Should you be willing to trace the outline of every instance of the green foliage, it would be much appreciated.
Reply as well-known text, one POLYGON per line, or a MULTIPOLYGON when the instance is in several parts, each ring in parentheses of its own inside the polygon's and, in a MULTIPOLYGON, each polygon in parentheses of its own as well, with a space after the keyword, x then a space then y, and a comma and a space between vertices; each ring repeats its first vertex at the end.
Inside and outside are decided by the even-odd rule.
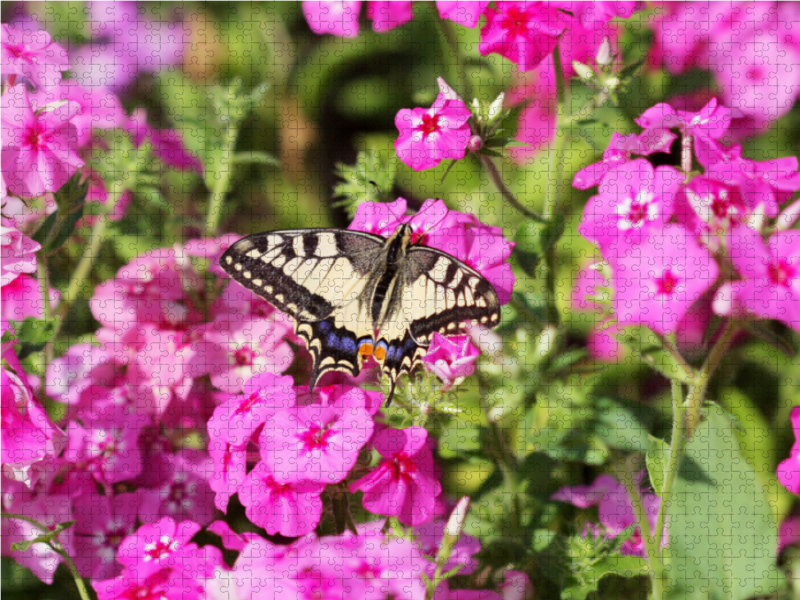
POLYGON ((706 417, 687 444, 686 458, 673 489, 673 498, 669 512, 669 544, 666 550, 669 598, 692 600, 696 598, 739 600, 774 593, 784 584, 784 577, 776 566, 777 526, 766 497, 764 488, 754 470, 743 457, 729 419, 723 410, 712 404, 706 408, 706 417))
POLYGON ((38 319, 33 317, 27 317, 24 321, 20 322, 12 321, 12 326, 17 334, 18 344, 16 347, 16 352, 19 359, 23 360, 33 353, 43 349, 48 342, 52 339, 58 329, 60 320, 57 316, 49 320, 38 319))
POLYGON ((661 497, 662 494, 669 464, 669 445, 664 441, 651 435, 649 438, 651 447, 646 454, 646 462, 648 474, 652 485, 656 493, 661 497))
POLYGON ((347 165, 341 162, 336 164, 336 175, 341 181, 334 186, 333 193, 334 198, 340 198, 333 204, 344 208, 351 219, 354 215, 357 208, 362 202, 384 202, 390 199, 395 180, 397 164, 396 156, 392 154, 388 158, 375 150, 359 151, 354 165, 347 165))
POLYGON ((693 369, 683 361, 678 359, 676 353, 670 352, 665 345, 665 340, 660 339, 656 334, 646 327, 642 326, 625 327, 621 335, 617 336, 638 358, 668 378, 676 379, 685 384, 693 384, 695 376, 693 369))
POLYGON ((56 210, 48 216, 33 235, 33 239, 41 244, 45 256, 52 254, 60 248, 74 231, 78 220, 83 216, 86 198, 89 186, 88 179, 81 184, 80 180, 82 175, 79 171, 55 193, 56 210))

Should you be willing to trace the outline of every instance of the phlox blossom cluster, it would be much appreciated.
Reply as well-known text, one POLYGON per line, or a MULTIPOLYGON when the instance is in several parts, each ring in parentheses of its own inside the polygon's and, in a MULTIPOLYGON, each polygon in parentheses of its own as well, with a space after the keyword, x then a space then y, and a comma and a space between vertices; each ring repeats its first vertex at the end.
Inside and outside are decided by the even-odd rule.
POLYGON ((620 325, 644 324, 662 335, 675 332, 688 314, 695 323, 707 324, 712 308, 717 315, 742 319, 774 319, 800 331, 800 235, 795 231, 784 231, 797 219, 794 205, 781 209, 800 187, 797 158, 789 157, 759 162, 743 157, 740 145, 725 146, 719 141, 729 128, 732 111, 713 99, 696 114, 678 110, 665 103, 646 110, 636 122, 645 129, 640 134, 615 135, 602 160, 577 172, 573 185, 583 190, 598 184, 598 193, 588 200, 578 231, 596 245, 611 271, 614 316, 620 325), (687 180, 686 175, 671 165, 654 167, 643 157, 665 150, 673 135, 676 129, 684 140, 684 160, 694 160, 705 170, 687 180), (717 281, 721 271, 718 261, 723 261, 732 276, 717 281))
MULTIPOLYGON (((609 539, 614 538, 637 521, 630 498, 624 485, 609 475, 604 474, 597 477, 590 486, 570 486, 559 489, 550 499, 569 503, 580 508, 598 507, 599 525, 589 522, 583 532, 583 536, 592 535, 601 535, 609 539)), ((641 490, 641 499, 651 531, 655 528, 660 507, 660 498, 654 493, 641 490)), ((637 525, 630 538, 625 541, 620 548, 621 554, 644 557, 645 547, 641 532, 637 525)), ((666 537, 667 529, 665 524, 661 545, 666 545, 666 537)), ((640 479, 645 475, 641 473, 640 479)))

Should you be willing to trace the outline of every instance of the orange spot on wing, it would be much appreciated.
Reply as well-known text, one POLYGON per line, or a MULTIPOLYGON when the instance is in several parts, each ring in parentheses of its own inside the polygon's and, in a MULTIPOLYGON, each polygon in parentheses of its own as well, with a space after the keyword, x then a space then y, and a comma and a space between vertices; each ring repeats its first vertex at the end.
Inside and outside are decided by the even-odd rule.
POLYGON ((369 343, 364 343, 359 347, 358 352, 361 357, 365 358, 373 354, 373 345, 369 343))
POLYGON ((386 348, 382 346, 379 346, 373 349, 373 355, 377 361, 381 362, 385 359, 386 355, 386 348))

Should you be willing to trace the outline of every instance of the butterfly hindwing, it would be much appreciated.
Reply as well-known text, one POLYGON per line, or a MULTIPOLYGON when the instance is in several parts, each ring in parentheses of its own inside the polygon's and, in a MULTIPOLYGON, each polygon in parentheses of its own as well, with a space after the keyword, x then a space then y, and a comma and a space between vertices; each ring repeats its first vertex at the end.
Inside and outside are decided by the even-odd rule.
POLYGON ((319 229, 301 229, 261 233, 246 237, 232 245, 221 257, 220 264, 231 277, 298 321, 315 322, 329 317, 335 310, 356 299, 361 291, 358 284, 370 271, 384 244, 383 238, 366 233, 319 229))

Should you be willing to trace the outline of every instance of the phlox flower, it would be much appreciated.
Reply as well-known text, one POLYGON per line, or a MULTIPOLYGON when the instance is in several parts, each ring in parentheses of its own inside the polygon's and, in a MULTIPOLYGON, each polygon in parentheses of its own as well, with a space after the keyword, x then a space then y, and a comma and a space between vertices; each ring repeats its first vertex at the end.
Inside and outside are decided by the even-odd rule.
POLYGON ((456 23, 473 29, 477 25, 481 15, 489 4, 489 0, 436 0, 437 9, 441 18, 451 20, 456 23))
POLYGON ((124 570, 116 579, 99 580, 92 582, 92 586, 99 600, 128 600, 132 598, 147 600, 200 600, 204 595, 197 587, 193 580, 185 580, 173 570, 167 568, 145 576, 140 576, 138 572, 133 570, 124 570))
POLYGON ((53 109, 38 113, 34 112, 27 90, 24 85, 18 85, 7 91, 1 98, 3 135, 1 156, 3 175, 9 190, 16 195, 29 197, 57 191, 84 163, 77 154, 77 131, 71 120, 80 109, 76 103, 67 101, 53 109))
POLYGON ((206 478, 214 479, 215 474, 212 475, 212 462, 206 453, 184 450, 166 455, 168 464, 166 480, 159 487, 139 488, 140 507, 139 514, 142 521, 149 522, 161 517, 172 517, 178 519, 190 519, 202 525, 210 523, 214 516, 214 494, 206 478))
POLYGON ((692 234, 679 225, 671 224, 652 232, 637 246, 623 241, 609 245, 603 251, 604 256, 613 269, 614 299, 614 310, 620 324, 645 324, 655 331, 666 334, 673 332, 692 304, 700 298, 716 281, 719 269, 711 254, 697 242, 692 234))
POLYGON ((131 492, 111 495, 100 495, 94 488, 73 498, 73 517, 75 521, 75 532, 74 543, 76 551, 73 555, 76 566, 83 577, 95 579, 103 579, 114 577, 121 569, 121 565, 116 560, 117 550, 122 540, 135 533, 139 502, 136 493, 131 492))
POLYGON ((129 535, 120 543, 117 554, 117 560, 128 569, 137 571, 140 576, 145 577, 166 568, 188 569, 187 560, 187 550, 195 545, 190 543, 191 538, 201 529, 200 525, 192 521, 188 520, 177 522, 172 517, 165 517, 155 522, 142 525, 133 535, 129 535))
MULTIPOLYGON (((0 249, 2 262, 0 266, 0 286, 4 287, 13 282, 23 273, 33 273, 37 271, 36 252, 41 249, 41 245, 28 237, 20 231, 7 219, 3 219, 0 223, 0 249)), ((23 320, 19 317, 10 317, 19 320, 23 320)))
POLYGON ((61 81, 61 72, 70 70, 70 62, 66 50, 52 40, 51 36, 45 31, 31 32, 18 29, 2 23, 2 39, 0 43, 0 58, 2 62, 0 68, 3 76, 18 75, 25 77, 37 88, 52 86, 61 81))
MULTIPOLYGON (((597 505, 600 524, 606 537, 611 539, 636 522, 635 514, 628 494, 624 485, 609 475, 604 474, 597 477, 590 486, 569 486, 562 488, 552 495, 550 499, 569 503, 580 508, 586 508, 597 505)), ((660 499, 655 493, 643 492, 641 495, 650 529, 654 530, 660 506, 660 499)), ((621 546, 620 551, 623 555, 644 556, 644 544, 638 526, 631 537, 621 546)), ((662 546, 666 544, 665 538, 667 529, 665 524, 662 546)))
POLYGON ((591 28, 606 24, 615 17, 628 18, 634 13, 644 9, 644 1, 625 1, 603 0, 587 1, 583 0, 573 1, 567 0, 552 3, 571 12, 585 28, 591 28))
POLYGON ((324 405, 316 404, 278 410, 266 421, 259 440, 262 460, 280 483, 286 483, 305 480, 327 484, 343 481, 356 461, 360 451, 372 435, 374 424, 364 405, 364 397, 357 394, 345 394, 324 405))
POLYGON ((521 71, 528 71, 539 65, 545 57, 553 51, 557 44, 559 36, 567 26, 568 18, 561 11, 545 2, 506 0, 500 0, 495 3, 496 8, 485 10, 486 22, 481 31, 480 53, 485 56, 491 53, 497 53, 518 65, 521 71))
POLYGON ((235 446, 221 438, 210 438, 208 444, 208 450, 212 463, 213 476, 207 480, 211 488, 215 493, 214 504, 219 510, 226 512, 231 497, 238 492, 245 480, 247 463, 247 448, 235 446))
POLYGON ((65 445, 67 438, 63 431, 55 425, 34 395, 33 391, 14 351, 12 344, 3 344, 0 374, 2 381, 0 396, 2 403, 2 446, 0 450, 0 461, 3 475, 9 479, 21 482, 30 487, 37 481, 38 473, 32 467, 46 459, 58 456, 65 445))
POLYGON ((533 585, 528 575, 522 571, 508 570, 504 574, 504 580, 499 586, 503 600, 531 600, 535 594, 533 585))
POLYGON ((800 516, 796 515, 790 515, 784 519, 779 528, 777 554, 779 554, 786 548, 797 544, 800 539, 800 516))
POLYGON ((446 391, 455 385, 458 385, 475 371, 475 363, 480 353, 479 349, 472 345, 469 336, 446 337, 434 332, 428 351, 422 361, 426 368, 442 380, 442 390, 446 391))
POLYGON ((212 417, 207 422, 209 437, 216 440, 223 440, 238 448, 246 444, 254 432, 279 410, 293 408, 296 403, 296 395, 293 385, 293 378, 286 376, 282 377, 268 371, 254 376, 244 383, 244 394, 226 394, 221 404, 217 406, 212 417))
POLYGON ((364 508, 373 513, 391 516, 396 515, 404 524, 419 525, 431 519, 436 497, 441 493, 441 486, 435 477, 433 455, 426 429, 414 426, 402 430, 386 428, 376 434, 373 442, 376 450, 383 458, 375 469, 350 485, 351 493, 361 489, 364 493, 363 500, 364 508))
POLYGON ((780 482, 786 489, 795 494, 800 495, 800 406, 796 406, 792 410, 790 417, 795 436, 795 442, 792 447, 790 457, 780 462, 777 469, 777 476, 780 482))
POLYGON ((654 169, 646 159, 638 159, 621 165, 606 175, 600 185, 598 194, 589 199, 585 207, 581 223, 578 229, 582 236, 598 245, 602 249, 620 240, 632 244, 640 243, 648 234, 661 228, 672 215, 675 195, 683 178, 677 170, 668 166, 661 166, 654 169))
POLYGON ((300 536, 313 531, 320 522, 322 511, 322 502, 320 496, 325 484, 298 478, 291 482, 280 483, 265 462, 261 461, 247 474, 244 482, 238 491, 240 501, 244 505, 247 517, 255 524, 264 528, 270 535, 278 533, 290 537, 300 536))
MULTIPOLYGON (((744 222, 749 215, 749 211, 737 188, 728 185, 708 177, 698 176, 681 188, 676 198, 676 217, 678 222, 699 234, 707 234, 711 236, 721 233, 726 233, 734 226, 744 222)), ((709 246, 717 239, 714 237, 709 237, 709 246)))
MULTIPOLYGON (((11 282, 0 287, 0 313, 7 319, 22 321, 28 317, 44 319, 44 302, 39 280, 27 275, 20 275, 11 282)), ((56 289, 52 288, 48 291, 51 307, 56 307, 61 296, 56 289)), ((5 256, 2 256, 4 268, 6 265, 5 256)))
POLYGON ((729 253, 734 266, 743 280, 722 285, 714 300, 714 310, 717 314, 738 317, 754 316, 761 319, 774 319, 780 321, 796 331, 800 331, 800 231, 784 231, 776 233, 765 243, 758 233, 745 226, 736 226, 728 236, 729 253))
POLYGON ((444 159, 458 160, 464 157, 471 133, 468 122, 472 114, 461 99, 441 92, 430 108, 400 109, 395 118, 395 124, 400 133, 395 143, 395 150, 401 161, 416 171, 435 167, 444 159))
MULTIPOLYGON (((152 145, 154 153, 167 165, 180 170, 194 171, 201 174, 203 170, 202 162, 185 147, 180 132, 170 129, 158 129, 149 125, 147 121, 147 113, 144 108, 135 109, 131 116, 124 125, 125 130, 131 134, 133 142, 137 147, 147 141, 152 145)), ((187 243, 187 245, 193 242, 199 242, 194 240, 187 243)), ((216 268, 216 261, 213 261, 216 268)))
MULTIPOLYGON (((358 0, 323 0, 319 1, 303 0, 302 5, 304 15, 309 26, 313 32, 319 35, 330 34, 342 37, 352 38, 357 36, 359 32, 359 14, 362 2, 358 0)), ((384 0, 370 0, 367 4, 367 17, 373 21, 373 31, 380 33, 387 32, 406 23, 413 18, 412 0, 403 0, 392 2, 384 0)))

